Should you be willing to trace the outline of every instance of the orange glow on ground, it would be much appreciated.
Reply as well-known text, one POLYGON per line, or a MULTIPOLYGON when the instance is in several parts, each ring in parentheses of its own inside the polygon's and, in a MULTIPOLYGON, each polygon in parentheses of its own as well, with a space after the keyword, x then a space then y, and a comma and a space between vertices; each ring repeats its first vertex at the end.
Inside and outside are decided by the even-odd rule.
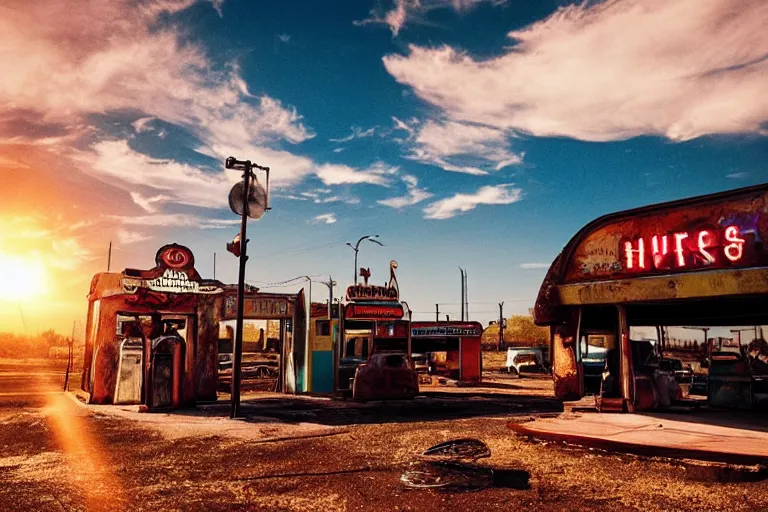
POLYGON ((122 510, 124 494, 121 481, 112 470, 108 454, 99 438, 86 420, 87 412, 80 409, 64 394, 58 393, 50 398, 46 411, 47 422, 54 434, 58 448, 63 452, 67 462, 71 469, 71 483, 80 488, 86 498, 87 510, 122 510))

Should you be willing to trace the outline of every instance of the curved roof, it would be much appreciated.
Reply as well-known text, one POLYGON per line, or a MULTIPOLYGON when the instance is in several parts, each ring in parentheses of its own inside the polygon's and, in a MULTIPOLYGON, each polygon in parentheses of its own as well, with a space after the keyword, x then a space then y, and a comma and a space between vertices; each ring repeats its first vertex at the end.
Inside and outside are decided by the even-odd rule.
MULTIPOLYGON (((690 282, 695 275, 739 268, 768 267, 768 251, 763 242, 768 236, 768 183, 755 186, 648 206, 605 215, 587 224, 572 238, 553 262, 542 284, 534 310, 534 318, 537 324, 547 324, 558 320, 555 309, 562 304, 560 289, 568 285, 583 290, 591 284, 604 283, 604 289, 609 283, 617 303, 632 295, 631 288, 640 281, 639 277, 680 276, 690 282), (724 257, 723 253, 726 243, 724 228, 736 225, 740 237, 745 240, 739 261, 735 263, 724 257), (626 251, 628 242, 633 250, 632 257, 643 257, 644 268, 638 268, 637 259, 630 268, 626 251), (682 264, 677 260, 675 233, 680 233, 679 251, 682 264), (655 247, 660 249, 663 241, 668 250, 662 255, 652 253, 655 247), (717 256, 707 261, 708 251, 717 256), (702 239, 707 252, 701 252, 702 239), (667 258, 659 265, 659 257, 667 258)), ((654 294, 646 281, 642 294, 654 294)), ((671 298, 646 296, 649 300, 671 298)))

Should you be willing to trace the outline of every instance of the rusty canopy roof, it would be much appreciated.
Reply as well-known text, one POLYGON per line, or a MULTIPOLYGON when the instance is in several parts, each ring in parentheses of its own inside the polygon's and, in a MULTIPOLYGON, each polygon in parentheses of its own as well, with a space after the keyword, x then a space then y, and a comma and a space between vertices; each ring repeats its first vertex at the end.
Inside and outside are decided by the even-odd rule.
POLYGON ((768 233, 768 184, 648 206, 606 215, 587 224, 568 243, 552 264, 541 287, 534 310, 534 318, 537 324, 548 324, 557 321, 556 308, 562 305, 623 303, 635 301, 664 300, 725 295, 768 294, 768 248, 765 244, 768 233))

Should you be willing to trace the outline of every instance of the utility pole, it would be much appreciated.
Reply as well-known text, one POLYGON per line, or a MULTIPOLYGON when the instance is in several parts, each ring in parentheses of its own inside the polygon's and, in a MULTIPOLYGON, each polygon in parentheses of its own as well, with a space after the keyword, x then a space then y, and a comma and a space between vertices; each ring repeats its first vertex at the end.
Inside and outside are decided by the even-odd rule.
POLYGON ((334 286, 338 283, 331 278, 330 274, 327 282, 320 282, 325 285, 329 288, 328 316, 328 320, 331 322, 332 318, 333 290, 334 286))
POLYGON ((64 389, 65 393, 68 389, 68 382, 72 364, 73 362, 73 350, 74 340, 76 321, 73 321, 72 335, 68 342, 68 356, 66 372, 65 376, 64 389))
POLYGON ((109 272, 111 268, 111 259, 112 247, 112 243, 110 240, 109 244, 108 253, 108 259, 107 272, 109 272))
POLYGON ((466 321, 470 321, 469 313, 468 290, 467 272, 465 268, 464 271, 464 295, 465 307, 466 321))
POLYGON ((436 317, 436 322, 439 322, 439 304, 435 304, 436 311, 435 309, 436 317))
POLYGON ((465 321, 465 288, 464 271, 460 266, 459 268, 461 275, 461 321, 465 321))
POLYGON ((449 322, 450 320, 450 316, 448 315, 446 315, 446 322, 449 322))
POLYGON ((216 254, 214 251, 213 256, 213 278, 215 281, 216 277, 216 254))
POLYGON ((499 351, 503 350, 504 342, 504 325, 503 306, 504 302, 502 302, 498 304, 499 306, 499 323, 498 321, 499 329, 499 336, 498 349, 499 351))

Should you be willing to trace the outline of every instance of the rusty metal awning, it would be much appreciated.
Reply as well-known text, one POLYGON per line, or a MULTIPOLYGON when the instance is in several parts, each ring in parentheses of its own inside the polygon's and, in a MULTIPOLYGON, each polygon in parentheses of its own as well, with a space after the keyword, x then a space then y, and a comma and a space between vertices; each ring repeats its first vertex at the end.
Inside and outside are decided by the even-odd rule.
POLYGON ((620 304, 624 303, 672 300, 694 298, 704 298, 768 294, 768 267, 737 270, 717 270, 684 274, 658 276, 619 280, 566 284, 555 287, 558 305, 620 304))

